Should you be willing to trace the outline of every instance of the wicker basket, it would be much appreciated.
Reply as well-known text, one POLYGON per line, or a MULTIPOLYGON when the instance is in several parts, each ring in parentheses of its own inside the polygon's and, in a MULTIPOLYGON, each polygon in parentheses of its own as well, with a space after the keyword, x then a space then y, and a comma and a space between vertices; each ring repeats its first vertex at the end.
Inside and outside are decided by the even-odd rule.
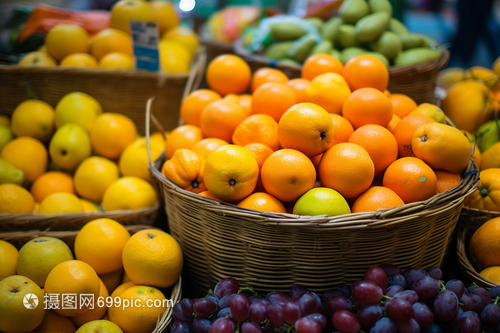
MULTIPOLYGON (((350 283, 358 279, 369 266, 389 262, 403 268, 414 267, 441 266, 451 240, 465 197, 476 189, 478 181, 477 165, 471 160, 459 185, 426 201, 409 204, 396 208, 367 213, 357 213, 334 217, 321 216, 307 217, 290 214, 262 213, 219 202, 182 189, 164 177, 160 171, 165 159, 163 154, 149 167, 163 197, 171 235, 180 243, 185 259, 185 264, 195 296, 201 296, 221 278, 231 276, 254 287, 260 294, 275 290, 286 291, 295 283, 306 284, 311 291, 321 292, 343 283, 350 283)), ((149 102, 145 112, 148 120, 150 111, 149 102)), ((149 122, 146 120, 146 137, 149 132, 149 122)))
POLYGON ((462 210, 458 224, 465 227, 469 230, 474 231, 487 221, 493 218, 500 217, 500 212, 495 211, 491 211, 481 210, 464 206, 462 210))
MULTIPOLYGON (((124 114, 133 120, 139 132, 144 135, 144 105, 150 96, 155 96, 155 114, 166 130, 171 130, 178 126, 179 120, 179 110, 185 88, 189 78, 190 74, 168 74, 159 72, 155 73, 143 71, 110 71, 99 69, 87 69, 60 67, 44 67, 9 65, 0 65, 0 114, 11 115, 17 105, 30 97, 28 89, 39 99, 55 107, 58 102, 65 94, 76 91, 87 93, 97 99, 102 106, 104 111, 124 114)), ((197 69, 200 56, 205 52, 204 48, 200 48, 192 67, 192 71, 197 69)))
MULTIPOLYGON (((437 72, 447 64, 450 56, 449 51, 445 49, 442 52, 442 57, 438 60, 430 61, 420 64, 408 66, 391 66, 389 69, 389 79, 388 90, 392 93, 396 93, 405 94, 412 98, 417 104, 426 103, 434 104, 436 101, 435 93, 437 72)), ((253 72, 262 67, 271 67, 280 69, 290 78, 300 78, 302 66, 285 65, 269 59, 257 54, 252 54, 248 51, 239 42, 235 44, 235 53, 246 60, 253 72)))

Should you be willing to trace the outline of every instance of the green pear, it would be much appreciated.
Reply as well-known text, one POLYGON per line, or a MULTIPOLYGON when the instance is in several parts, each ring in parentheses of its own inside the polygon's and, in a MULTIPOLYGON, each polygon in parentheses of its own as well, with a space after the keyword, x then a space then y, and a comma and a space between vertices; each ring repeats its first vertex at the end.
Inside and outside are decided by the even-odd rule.
POLYGON ((0 151, 2 151, 2 150, 7 143, 12 140, 13 136, 13 134, 10 128, 4 125, 0 125, 0 151))
POLYGON ((25 176, 24 172, 5 160, 0 157, 0 184, 11 183, 18 185, 22 187, 25 181, 25 176))
POLYGON ((479 127, 475 133, 477 138, 477 145, 479 149, 482 154, 494 144, 500 141, 499 131, 500 125, 500 119, 495 120, 491 120, 485 123, 479 127))
POLYGON ((296 202, 293 209, 293 214, 309 216, 321 215, 334 216, 348 214, 352 212, 345 198, 338 192, 332 189, 324 187, 318 187, 310 190, 303 194, 296 202))
POLYGON ((64 125, 58 129, 52 138, 49 147, 49 153, 52 160, 57 166, 65 170, 71 171, 75 169, 83 160, 91 155, 91 144, 90 137, 86 130, 80 125, 70 123, 64 125))
POLYGON ((93 320, 95 321, 88 322, 80 327, 76 332, 77 333, 98 333, 102 332, 113 333, 123 333, 119 326, 110 321, 106 320, 93 320))
POLYGON ((55 124, 57 129, 68 123, 72 123, 80 125, 89 133, 93 124, 98 116, 103 112, 102 107, 98 101, 90 95, 80 92, 71 92, 64 96, 57 104, 55 110, 55 124))

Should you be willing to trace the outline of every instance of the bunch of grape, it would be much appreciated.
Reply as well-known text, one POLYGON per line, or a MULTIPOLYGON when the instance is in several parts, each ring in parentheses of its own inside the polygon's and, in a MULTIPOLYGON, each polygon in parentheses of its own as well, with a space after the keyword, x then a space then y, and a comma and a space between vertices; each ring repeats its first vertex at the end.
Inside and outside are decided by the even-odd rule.
POLYGON ((368 333, 437 333, 442 332, 475 333, 485 332, 500 333, 500 308, 497 304, 500 298, 500 286, 489 290, 473 284, 467 288, 461 280, 453 279, 443 283, 441 269, 437 267, 430 267, 426 269, 412 268, 402 271, 394 265, 385 264, 369 267, 362 278, 350 285, 344 285, 325 291, 320 298, 316 293, 308 291, 306 287, 298 284, 292 286, 288 293, 278 292, 271 292, 261 298, 251 287, 240 287, 239 282, 232 278, 222 279, 206 297, 195 299, 183 298, 173 309, 174 324, 171 328, 170 333, 276 333, 320 333, 324 332, 353 333, 361 332, 368 333))

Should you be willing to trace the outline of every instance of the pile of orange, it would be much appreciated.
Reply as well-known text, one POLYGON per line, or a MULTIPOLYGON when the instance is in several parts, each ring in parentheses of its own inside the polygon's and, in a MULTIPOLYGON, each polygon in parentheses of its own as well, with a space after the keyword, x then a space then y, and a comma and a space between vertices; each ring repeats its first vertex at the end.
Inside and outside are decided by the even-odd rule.
POLYGON ((207 66, 206 79, 209 88, 192 92, 183 102, 179 113, 184 124, 172 131, 166 143, 166 161, 162 169, 163 175, 182 188, 216 200, 263 212, 292 212, 294 204, 299 198, 313 188, 324 187, 338 191, 349 203, 353 213, 389 208, 427 199, 460 184, 462 171, 466 168, 471 157, 471 144, 464 134, 454 127, 447 125, 442 110, 435 105, 425 103, 418 106, 409 96, 390 93, 387 89, 389 74, 383 63, 369 55, 357 56, 344 65, 331 55, 319 54, 306 59, 302 71, 302 78, 291 80, 278 69, 262 68, 252 73, 248 64, 236 55, 220 55, 207 66))
POLYGON ((144 229, 131 235, 123 225, 111 219, 97 219, 87 223, 78 233, 74 242, 74 252, 61 239, 50 237, 41 237, 35 238, 24 244, 19 251, 10 243, 0 240, 0 331, 5 332, 33 332, 40 333, 59 332, 74 333, 78 328, 78 332, 151 333, 167 308, 174 305, 166 299, 165 291, 177 281, 183 265, 183 256, 180 246, 173 237, 159 229, 144 229), (23 306, 23 299, 33 293, 39 300, 31 309, 23 306), (68 302, 68 295, 74 295, 76 303, 68 302), (137 302, 130 306, 125 306, 126 302, 137 302), (84 302, 83 297, 93 297, 84 302))

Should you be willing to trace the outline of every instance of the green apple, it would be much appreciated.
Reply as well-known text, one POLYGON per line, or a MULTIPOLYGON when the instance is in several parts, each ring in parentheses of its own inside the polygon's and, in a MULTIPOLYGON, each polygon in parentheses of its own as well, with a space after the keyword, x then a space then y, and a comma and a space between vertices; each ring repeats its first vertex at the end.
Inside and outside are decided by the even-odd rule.
POLYGON ((83 127, 88 133, 90 130, 97 117, 102 114, 102 107, 96 99, 89 95, 81 92, 72 92, 64 96, 58 103, 55 110, 55 122, 56 128, 59 128, 66 124, 71 123, 77 124, 83 127))
POLYGON ((32 280, 39 286, 43 288, 47 277, 51 270, 57 265, 62 262, 75 259, 68 245, 58 238, 50 237, 39 237, 29 241, 23 245, 19 251, 16 268, 18 274, 28 277, 32 280))
POLYGON ((103 332, 110 333, 123 333, 119 326, 112 322, 107 320, 95 320, 87 323, 81 326, 76 332, 77 333, 99 333, 103 332))
POLYGON ((481 153, 483 153, 489 148, 496 143, 500 141, 499 133, 500 123, 500 119, 495 120, 491 120, 485 123, 479 127, 475 133, 477 138, 477 145, 481 153))
POLYGON ((293 209, 293 214, 309 216, 321 215, 334 216, 352 213, 351 212, 350 208, 345 198, 340 193, 330 188, 322 187, 318 187, 310 190, 303 194, 296 202, 293 209))
POLYGON ((52 139, 49 146, 49 153, 52 160, 57 166, 63 169, 71 171, 75 169, 83 160, 91 155, 91 143, 89 135, 83 127, 76 124, 70 123, 64 125, 57 130, 52 139))
POLYGON ((24 172, 5 160, 0 157, 0 184, 8 183, 12 183, 21 186, 23 186, 26 178, 24 172))
POLYGON ((0 125, 0 151, 2 151, 2 150, 7 143, 12 140, 13 136, 13 134, 10 128, 4 125, 0 125))

